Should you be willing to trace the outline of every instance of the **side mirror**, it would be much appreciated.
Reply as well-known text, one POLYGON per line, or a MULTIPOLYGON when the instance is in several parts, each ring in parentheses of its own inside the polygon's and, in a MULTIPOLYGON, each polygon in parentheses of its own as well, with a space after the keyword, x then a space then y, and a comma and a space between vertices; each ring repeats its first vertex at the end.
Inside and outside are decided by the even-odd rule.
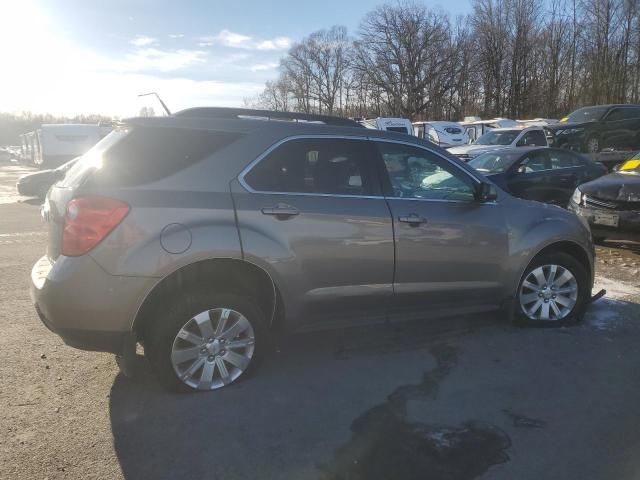
POLYGON ((526 173, 526 165, 520 165, 517 170, 518 175, 519 174, 523 174, 526 173))
POLYGON ((481 202, 485 202, 494 201, 497 199, 497 191, 494 185, 489 183, 483 182, 478 184, 476 188, 476 194, 475 196, 477 201, 481 202))

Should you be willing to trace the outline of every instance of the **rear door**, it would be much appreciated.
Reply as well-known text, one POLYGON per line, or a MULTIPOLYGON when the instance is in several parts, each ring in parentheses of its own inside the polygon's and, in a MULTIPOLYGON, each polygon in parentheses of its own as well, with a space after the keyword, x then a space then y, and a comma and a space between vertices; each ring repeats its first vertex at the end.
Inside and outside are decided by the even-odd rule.
POLYGON ((506 264, 507 252, 507 230, 501 206, 496 202, 482 203, 475 201, 475 187, 478 182, 468 172, 440 154, 422 147, 380 140, 375 142, 380 155, 383 185, 393 217, 395 233, 395 258, 394 297, 391 319, 424 318, 434 314, 477 311, 494 307, 501 302, 502 266, 506 264))
POLYGON ((287 310, 287 318, 296 323, 294 327, 328 325, 332 323, 385 321, 387 304, 391 300, 394 262, 393 229, 389 209, 381 193, 373 162, 375 158, 370 143, 364 138, 305 137, 287 139, 258 159, 240 176, 239 183, 231 185, 245 259, 260 264, 265 261, 269 270, 280 279, 287 310))
POLYGON ((586 170, 587 170, 585 161, 578 155, 570 151, 558 149, 549 149, 550 171, 547 180, 549 188, 548 195, 548 202, 564 207, 568 206, 569 200, 576 187, 585 181, 586 170))

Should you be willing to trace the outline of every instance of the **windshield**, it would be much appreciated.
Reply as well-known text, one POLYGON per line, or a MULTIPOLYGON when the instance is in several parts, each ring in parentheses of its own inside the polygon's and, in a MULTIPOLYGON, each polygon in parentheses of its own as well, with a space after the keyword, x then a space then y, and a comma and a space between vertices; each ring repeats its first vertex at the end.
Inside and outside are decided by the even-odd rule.
POLYGON ((607 111, 609 107, 586 107, 577 110, 573 112, 567 116, 565 122, 568 123, 581 123, 600 120, 607 111))
POLYGON ((521 153, 510 153, 491 152, 480 155, 467 163, 478 171, 484 173, 500 173, 505 171, 514 163, 521 153))
POLYGON ((512 144, 521 132, 520 130, 505 130, 495 131, 495 130, 486 133, 477 139, 474 144, 479 145, 508 145, 512 144))

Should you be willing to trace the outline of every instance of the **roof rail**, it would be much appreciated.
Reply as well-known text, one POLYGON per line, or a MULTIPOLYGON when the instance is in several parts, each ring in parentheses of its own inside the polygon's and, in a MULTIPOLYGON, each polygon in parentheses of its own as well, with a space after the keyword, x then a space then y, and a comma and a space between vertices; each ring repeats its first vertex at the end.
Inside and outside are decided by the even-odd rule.
POLYGON ((334 126, 362 127, 358 122, 349 119, 333 116, 310 114, 291 112, 280 112, 264 110, 237 108, 209 107, 197 107, 183 110, 171 115, 175 117, 235 119, 239 118, 299 122, 304 122, 321 123, 334 126))

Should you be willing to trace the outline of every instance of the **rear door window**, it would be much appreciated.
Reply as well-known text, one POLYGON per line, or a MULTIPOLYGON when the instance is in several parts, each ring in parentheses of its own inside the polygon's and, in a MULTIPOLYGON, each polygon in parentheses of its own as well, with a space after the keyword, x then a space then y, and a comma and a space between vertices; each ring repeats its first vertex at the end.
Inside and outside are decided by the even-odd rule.
POLYGON ((568 152, 560 151, 549 151, 550 165, 551 169, 567 168, 583 166, 584 162, 578 157, 568 152))
POLYGON ((326 139, 300 139, 288 141, 278 147, 261 160, 245 175, 244 180, 252 189, 261 192, 350 195, 370 195, 373 190, 369 170, 371 149, 366 141, 328 138, 326 139))

